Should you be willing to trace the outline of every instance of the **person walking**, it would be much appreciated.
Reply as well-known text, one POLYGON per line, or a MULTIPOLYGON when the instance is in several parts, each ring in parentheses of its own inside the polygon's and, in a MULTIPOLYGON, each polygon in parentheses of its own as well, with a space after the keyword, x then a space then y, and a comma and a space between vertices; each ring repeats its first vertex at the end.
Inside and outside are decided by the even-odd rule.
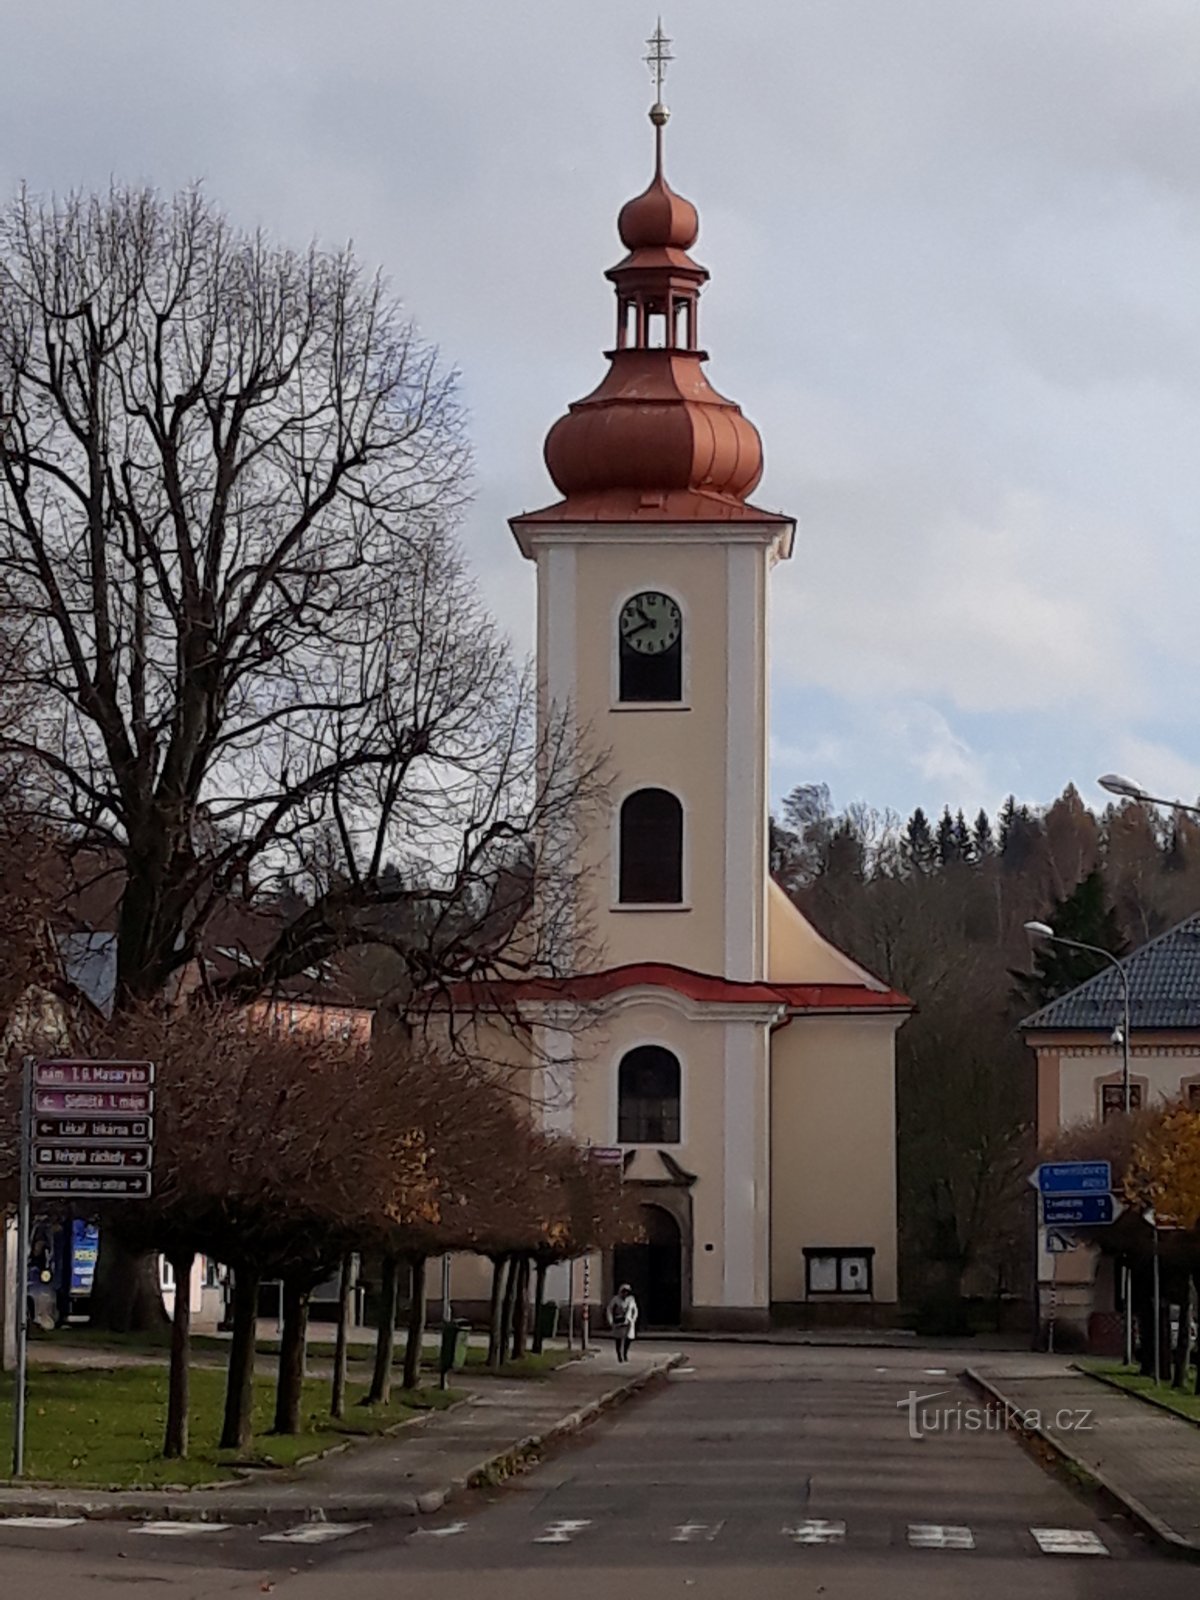
POLYGON ((618 1363, 628 1362, 630 1346, 634 1338, 638 1314, 637 1303, 628 1284, 622 1284, 608 1306, 608 1318, 612 1330, 618 1363))

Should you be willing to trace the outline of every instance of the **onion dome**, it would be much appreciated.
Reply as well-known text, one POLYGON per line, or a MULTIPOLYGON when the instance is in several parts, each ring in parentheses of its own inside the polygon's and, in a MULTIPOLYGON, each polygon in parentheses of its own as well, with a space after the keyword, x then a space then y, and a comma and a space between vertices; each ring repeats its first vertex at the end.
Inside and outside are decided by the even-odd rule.
POLYGON ((658 103, 649 113, 656 130, 656 165, 651 184, 619 212, 618 232, 629 254, 605 274, 615 287, 617 306, 616 347, 606 353, 610 369, 598 388, 553 425, 545 442, 545 461, 564 502, 544 514, 608 520, 648 518, 710 520, 765 515, 745 503, 763 473, 763 453, 759 434, 737 405, 714 390, 702 369, 708 355, 698 345, 698 300, 709 273, 688 254, 699 233, 697 208, 670 188, 663 173, 663 134, 668 112, 658 103))

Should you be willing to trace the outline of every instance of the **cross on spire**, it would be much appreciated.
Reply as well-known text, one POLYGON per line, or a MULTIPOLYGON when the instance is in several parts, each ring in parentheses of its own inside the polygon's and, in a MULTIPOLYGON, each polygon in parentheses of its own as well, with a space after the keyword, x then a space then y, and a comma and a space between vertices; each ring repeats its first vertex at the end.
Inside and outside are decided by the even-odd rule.
POLYGON ((673 41, 664 34, 660 15, 654 34, 647 40, 648 52, 644 59, 649 67, 655 86, 656 102, 661 104, 663 83, 665 79, 667 66, 674 58, 670 51, 670 46, 673 41))

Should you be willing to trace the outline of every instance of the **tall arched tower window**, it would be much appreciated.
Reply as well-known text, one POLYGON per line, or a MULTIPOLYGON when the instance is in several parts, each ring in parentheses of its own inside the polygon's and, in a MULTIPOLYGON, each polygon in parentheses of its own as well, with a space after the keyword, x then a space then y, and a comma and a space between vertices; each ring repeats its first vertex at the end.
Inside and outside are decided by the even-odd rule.
POLYGON ((627 904, 680 904, 683 899, 683 813, 681 804, 676 796, 662 789, 650 788, 637 791, 626 798, 622 805, 619 820, 619 900, 627 904))
POLYGON ((671 1051, 656 1045, 644 1045, 629 1051, 620 1062, 618 1084, 618 1141, 623 1144, 677 1144, 680 1140, 681 1073, 679 1061, 671 1051))
POLYGON ((683 642, 682 615, 678 603, 669 595, 651 590, 632 595, 621 607, 618 623, 619 698, 621 702, 678 702, 682 697, 682 664, 683 642))

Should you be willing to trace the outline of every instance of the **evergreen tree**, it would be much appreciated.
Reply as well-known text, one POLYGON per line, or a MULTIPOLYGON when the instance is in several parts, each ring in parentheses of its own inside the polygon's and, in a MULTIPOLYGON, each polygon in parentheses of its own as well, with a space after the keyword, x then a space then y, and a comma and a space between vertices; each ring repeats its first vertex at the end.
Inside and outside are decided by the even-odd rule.
POLYGON ((940 864, 944 867, 951 865, 958 859, 953 819, 948 805, 946 805, 939 820, 937 832, 937 857, 940 864))
POLYGON ((916 807, 906 826, 902 847, 904 858, 912 870, 926 875, 934 869, 937 859, 937 850, 928 819, 921 807, 916 807))
POLYGON ((972 832, 973 853, 976 859, 981 861, 991 857, 995 852, 996 846, 991 823, 986 810, 981 808, 975 820, 972 832))
POLYGON ((963 862, 971 862, 974 858, 973 837, 966 821, 961 807, 955 816, 953 828, 953 836, 956 859, 963 862))
MULTIPOLYGON (((1122 956, 1127 946, 1108 898, 1101 870, 1095 869, 1068 896, 1057 902, 1046 920, 1057 935, 1122 956)), ((1036 1010, 1080 985, 1109 964, 1099 955, 1051 940, 1041 940, 1035 943, 1033 973, 1013 973, 1015 995, 1026 1010, 1036 1010)))
POLYGON ((1010 793, 1002 805, 998 820, 998 846, 1000 854, 1004 854, 1008 846, 1017 812, 1017 807, 1014 795, 1010 793))

